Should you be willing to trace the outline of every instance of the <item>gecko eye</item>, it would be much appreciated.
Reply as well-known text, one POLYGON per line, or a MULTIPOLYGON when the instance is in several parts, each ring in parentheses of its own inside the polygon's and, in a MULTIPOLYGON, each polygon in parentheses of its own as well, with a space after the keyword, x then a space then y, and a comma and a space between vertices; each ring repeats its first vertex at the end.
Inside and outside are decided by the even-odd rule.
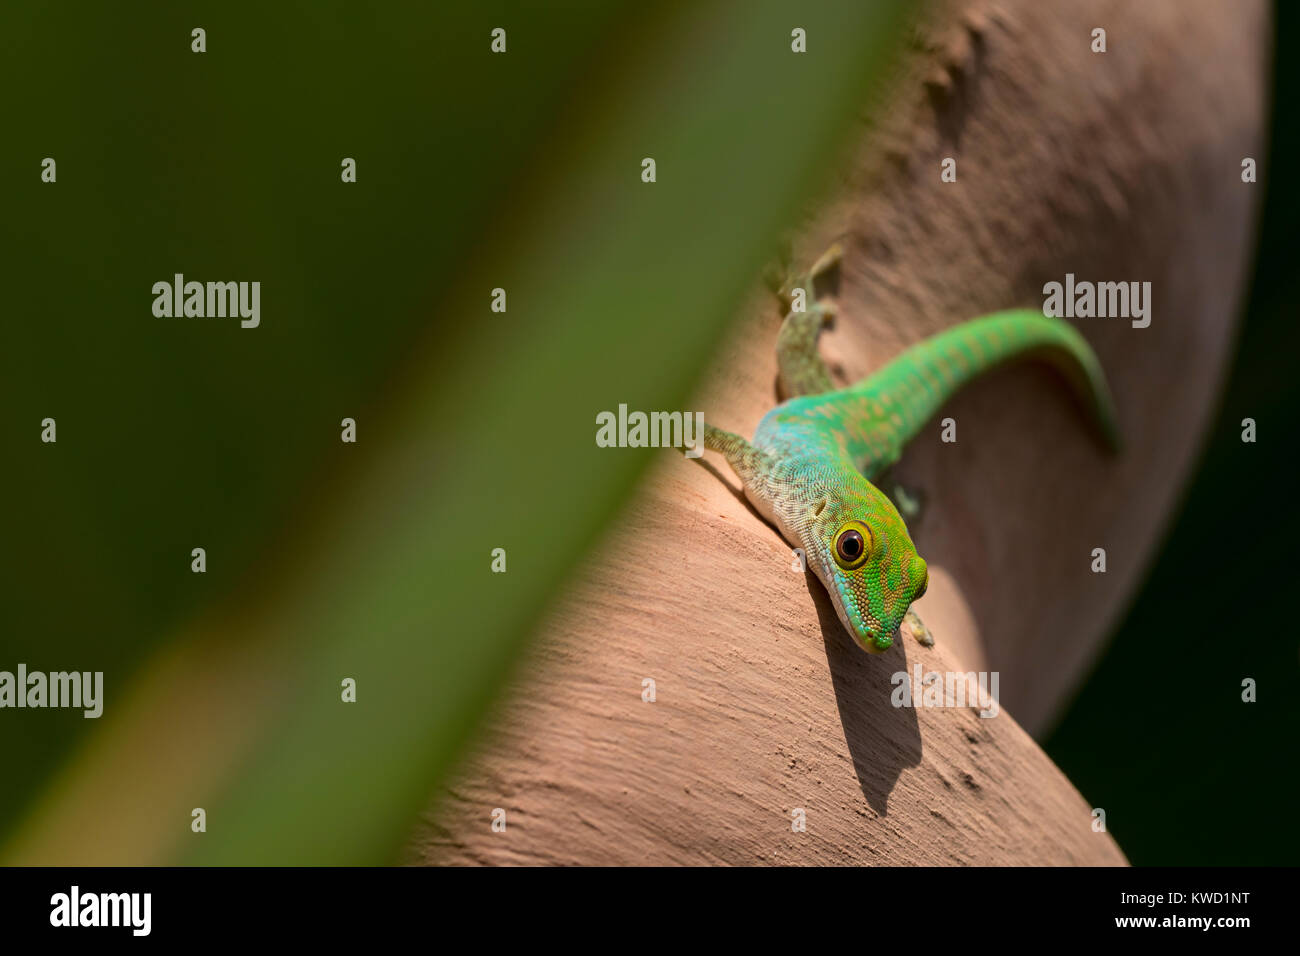
POLYGON ((860 522, 851 522, 841 529, 835 540, 834 550, 837 563, 845 570, 853 570, 865 563, 871 549, 871 530, 860 522))
POLYGON ((838 543, 840 555, 848 562, 856 560, 861 554, 863 544, 861 534, 853 529, 842 534, 838 543))

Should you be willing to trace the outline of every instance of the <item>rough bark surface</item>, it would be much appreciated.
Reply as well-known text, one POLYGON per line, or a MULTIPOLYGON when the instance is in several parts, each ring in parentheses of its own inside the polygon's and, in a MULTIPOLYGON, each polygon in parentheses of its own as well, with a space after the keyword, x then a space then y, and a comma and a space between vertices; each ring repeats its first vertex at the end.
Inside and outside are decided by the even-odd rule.
MULTIPOLYGON (((1119 318, 1075 320, 1097 350, 1114 389, 1127 448, 1117 458, 1104 453, 1053 371, 1027 364, 1003 370, 968 388, 939 414, 957 420, 958 442, 940 443, 938 421, 908 449, 895 474, 926 500, 912 535, 931 568, 932 587, 917 607, 939 643, 928 651, 909 640, 874 658, 853 647, 816 579, 792 571, 790 548, 745 503, 727 466, 713 455, 702 465, 666 451, 612 535, 551 621, 482 748, 413 836, 411 859, 436 863, 1123 864, 1124 856, 1108 835, 1092 831, 1091 807, 1035 744, 1097 656, 1137 587, 1192 468, 1227 364, 1251 250, 1258 188, 1241 182, 1242 158, 1263 159, 1270 20, 1265 2, 1048 3, 1005 0, 938 6, 906 54, 903 72, 825 211, 801 231, 794 262, 805 266, 837 236, 846 244, 837 323, 822 348, 844 383, 868 374, 907 346, 953 323, 998 308, 1041 305, 1047 280, 1151 281, 1152 325, 1140 330, 1119 318), (908 709, 891 706, 891 675, 919 664, 927 671, 999 671, 1001 714, 985 719, 970 708, 908 709), (957 183, 940 182, 941 159, 957 159, 957 183), (1107 573, 1092 573, 1093 548, 1106 549, 1107 573), (1106 29, 1107 53, 1090 51, 1095 27, 1106 29), (506 810, 506 833, 491 832, 492 809, 506 810), (642 702, 642 679, 654 679, 656 702, 642 702), (806 812, 806 833, 790 826, 798 809, 806 812)), ((774 402, 776 308, 758 292, 699 397, 708 421, 747 435, 774 402)), ((1177 653, 1178 634, 1150 634, 1177 653)))

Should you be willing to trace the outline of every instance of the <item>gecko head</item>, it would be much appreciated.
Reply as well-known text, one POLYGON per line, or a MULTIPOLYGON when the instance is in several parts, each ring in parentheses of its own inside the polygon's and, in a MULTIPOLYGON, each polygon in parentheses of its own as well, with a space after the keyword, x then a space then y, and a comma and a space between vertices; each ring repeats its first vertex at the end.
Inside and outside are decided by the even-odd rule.
POLYGON ((864 479, 859 487, 833 501, 819 501, 809 523, 810 553, 815 552, 818 560, 812 563, 828 592, 842 623, 861 647, 874 654, 888 649, 910 605, 924 594, 928 585, 928 565, 917 553, 901 516, 888 498, 864 479))

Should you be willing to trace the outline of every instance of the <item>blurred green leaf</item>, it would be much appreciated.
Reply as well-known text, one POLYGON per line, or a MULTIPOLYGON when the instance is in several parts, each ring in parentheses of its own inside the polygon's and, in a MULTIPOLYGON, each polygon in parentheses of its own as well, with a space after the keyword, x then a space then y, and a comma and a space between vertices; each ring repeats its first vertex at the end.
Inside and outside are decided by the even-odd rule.
POLYGON ((4 807, 28 800, 28 815, 8 841, 7 862, 359 863, 389 861, 436 784, 463 748, 547 605, 649 459, 643 452, 595 448, 595 415, 605 408, 678 409, 778 234, 827 174, 900 25, 901 2, 749 2, 640 5, 625 14, 619 4, 301 5, 6 10, 0 17, 12 74, 48 76, 47 95, 14 110, 3 176, 19 186, 3 228, 19 317, 3 357, 4 447, 17 449, 4 500, 27 503, 5 529, 3 596, 14 626, 4 658, 37 669, 105 669, 105 716, 84 741, 80 716, 29 711, 1 726, 35 770, 4 807), (261 280, 263 325, 151 317, 149 287, 177 271, 201 280, 261 280), (188 572, 192 546, 208 547, 209 575, 188 572), (38 443, 43 416, 59 417, 59 444, 38 443), (38 182, 42 156, 59 159, 58 184, 38 182), (338 443, 343 416, 358 419, 358 445, 338 443), (339 183, 341 157, 358 158, 358 184, 339 183), (189 53, 190 28, 208 29, 208 54, 189 53), (488 53, 490 29, 508 30, 508 54, 488 53), (191 808, 207 809, 208 834, 189 833, 191 808), (357 679, 358 703, 340 704, 341 678, 357 679), (508 573, 490 573, 492 548, 507 549, 508 573), (507 289, 508 313, 488 310, 494 287, 507 289), (807 30, 808 53, 790 52, 792 28, 807 30), (658 182, 641 182, 642 158, 655 158, 658 182), (43 770, 77 747, 42 791, 43 770))

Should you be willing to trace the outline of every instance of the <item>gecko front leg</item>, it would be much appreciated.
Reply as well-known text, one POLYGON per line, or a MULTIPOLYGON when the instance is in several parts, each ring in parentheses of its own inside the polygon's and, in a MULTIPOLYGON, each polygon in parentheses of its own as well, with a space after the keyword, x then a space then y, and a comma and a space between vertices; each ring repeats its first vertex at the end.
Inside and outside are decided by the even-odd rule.
POLYGON ((922 645, 926 647, 933 647, 935 642, 932 635, 921 620, 914 608, 909 608, 905 616, 904 621, 908 626, 914 638, 922 645))

